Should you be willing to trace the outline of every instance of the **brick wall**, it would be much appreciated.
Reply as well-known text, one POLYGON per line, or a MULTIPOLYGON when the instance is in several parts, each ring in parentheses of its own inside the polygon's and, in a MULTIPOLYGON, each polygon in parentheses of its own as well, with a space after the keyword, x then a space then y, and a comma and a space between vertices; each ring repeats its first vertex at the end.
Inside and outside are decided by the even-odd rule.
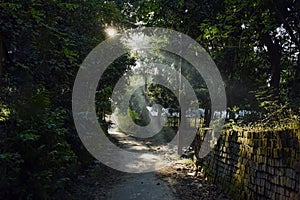
POLYGON ((300 199, 300 197, 295 197, 300 191, 300 128, 277 131, 263 131, 229 130, 223 131, 214 150, 208 156, 204 158, 203 171, 208 178, 229 193, 236 199, 260 199, 265 200, 269 199, 276 200, 300 199))

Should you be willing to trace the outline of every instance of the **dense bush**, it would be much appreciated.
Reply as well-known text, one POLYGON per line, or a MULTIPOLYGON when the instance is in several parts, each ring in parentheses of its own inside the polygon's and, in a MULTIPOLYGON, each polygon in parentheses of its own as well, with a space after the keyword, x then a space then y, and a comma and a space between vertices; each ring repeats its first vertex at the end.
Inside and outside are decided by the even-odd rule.
MULTIPOLYGON (((97 44, 105 39, 104 30, 106 23, 113 21, 118 24, 120 14, 115 5, 109 1, 102 2, 91 0, 82 2, 48 1, 37 0, 33 1, 0 1, 0 8, 0 133, 0 199, 45 199, 54 198, 53 195, 62 196, 60 194, 81 166, 90 164, 92 160, 78 138, 72 119, 71 104, 71 96, 73 84, 78 68, 86 56, 97 44)), ((101 106, 108 103, 106 98, 101 100, 101 106)))
POLYGON ((77 159, 69 144, 66 141, 66 136, 68 129, 63 125, 66 117, 66 111, 63 109, 58 109, 52 110, 46 109, 44 113, 40 113, 36 117, 27 119, 20 119, 16 121, 15 129, 11 132, 9 136, 5 138, 5 143, 10 144, 5 146, 4 152, 0 154, 1 163, 3 163, 0 168, 1 172, 1 194, 0 198, 27 198, 42 199, 49 198, 50 195, 63 189, 69 183, 77 168, 77 159))

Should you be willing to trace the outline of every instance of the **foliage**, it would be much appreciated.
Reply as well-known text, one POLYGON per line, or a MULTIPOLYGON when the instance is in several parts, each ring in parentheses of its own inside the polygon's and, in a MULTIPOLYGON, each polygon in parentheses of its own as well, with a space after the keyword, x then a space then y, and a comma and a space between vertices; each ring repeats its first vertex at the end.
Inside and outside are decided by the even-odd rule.
MULTIPOLYGON (((53 1, 29 0, 1 1, 0 26, 0 155, 1 166, 0 199, 41 199, 50 198, 53 193, 64 190, 82 163, 87 165, 91 160, 78 137, 71 117, 71 93, 77 70, 85 57, 97 44, 107 38, 104 29, 109 26, 116 26, 119 30, 131 27, 138 27, 143 25, 170 28, 188 35, 199 42, 209 53, 216 63, 225 82, 229 109, 232 118, 238 109, 251 111, 251 115, 246 116, 240 121, 233 120, 229 125, 235 127, 246 127, 256 129, 279 129, 299 123, 300 87, 300 52, 299 1, 284 0, 248 1, 228 0, 224 1, 194 0, 188 1, 182 0, 126 1, 102 1, 94 0, 67 2, 59 0, 53 1)), ((108 128, 105 118, 107 114, 111 114, 111 95, 116 82, 132 67, 136 67, 139 58, 131 55, 124 55, 110 65, 99 82, 95 99, 97 112, 101 126, 108 128)), ((179 107, 175 95, 167 89, 157 85, 150 85, 142 91, 149 97, 150 104, 159 103, 166 107, 179 107)), ((192 83, 201 105, 208 110, 210 106, 207 88, 197 73, 193 73, 188 64, 179 61, 181 71, 188 80, 198 80, 192 83)), ((131 117, 142 126, 149 121, 145 107, 137 108, 139 95, 134 95, 131 100, 131 117)), ((165 55, 158 53, 159 59, 163 59, 165 55)), ((158 43, 166 42, 158 39, 158 43)))
MULTIPOLYGON (((271 100, 275 104, 278 99, 281 105, 287 104, 297 115, 299 104, 299 77, 300 71, 299 60, 299 18, 299 3, 295 1, 239 1, 235 0, 219 1, 200 1, 156 0, 154 1, 131 1, 123 4, 119 1, 126 19, 136 26, 146 25, 151 26, 159 26, 172 29, 187 34, 198 41, 209 53, 216 63, 223 77, 226 87, 229 115, 230 119, 234 119, 236 109, 254 111, 248 118, 254 120, 254 113, 264 112, 257 115, 261 115, 272 110, 265 110, 258 106, 257 98, 255 94, 260 92, 262 87, 266 91, 265 95, 273 93, 271 100)), ((194 84, 197 95, 200 100, 200 106, 209 111, 210 105, 206 84, 194 84)), ((147 91, 151 96, 152 100, 167 105, 169 101, 175 100, 173 97, 160 99, 160 95, 164 93, 160 87, 151 88, 152 91, 147 91)), ((193 75, 200 76, 195 73, 186 73, 185 76, 193 75)), ((206 112, 207 122, 210 112, 206 112)), ((190 77, 190 81, 196 77, 190 77)))
POLYGON ((244 117, 240 119, 236 122, 232 120, 232 121, 225 126, 230 127, 237 129, 241 129, 239 128, 250 130, 257 130, 261 131, 270 130, 274 130, 293 129, 299 125, 300 118, 298 114, 299 110, 295 110, 291 108, 291 106, 281 101, 281 100, 278 96, 274 96, 274 92, 261 87, 260 90, 255 93, 256 102, 252 104, 252 112, 244 117))
POLYGON ((16 126, 9 137, 0 139, 6 144, 5 152, 0 154, 0 157, 4 164, 0 166, 3 175, 1 183, 6 183, 1 186, 1 198, 7 198, 11 197, 20 198, 48 198, 51 193, 64 189, 64 188, 76 171, 77 159, 71 148, 70 144, 67 143, 66 138, 68 131, 64 126, 66 115, 66 111, 63 109, 57 109, 54 111, 50 111, 49 109, 45 109, 42 113, 37 114, 37 118, 26 118, 20 119, 16 122, 16 126))
MULTIPOLYGON (((45 1, 4 1, 0 3, 0 87, 1 91, 0 98, 0 117, 1 121, 0 128, 1 133, 0 140, 1 178, 0 199, 47 199, 52 198, 54 194, 61 195, 79 168, 81 163, 86 164, 91 163, 91 158, 82 145, 77 135, 72 121, 71 108, 71 93, 74 80, 80 64, 95 45, 105 39, 104 28, 109 25, 121 23, 121 14, 113 2, 91 0, 83 2, 45 1)), ((107 98, 103 98, 100 106, 107 104, 107 98)), ((114 70, 109 75, 114 76, 114 70)), ((109 87, 104 89, 109 92, 109 87)))

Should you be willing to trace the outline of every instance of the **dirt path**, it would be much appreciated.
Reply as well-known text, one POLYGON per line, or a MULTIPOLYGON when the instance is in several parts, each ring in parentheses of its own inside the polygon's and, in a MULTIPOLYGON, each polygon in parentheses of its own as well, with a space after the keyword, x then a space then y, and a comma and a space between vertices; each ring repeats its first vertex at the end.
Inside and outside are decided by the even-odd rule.
POLYGON ((137 140, 125 134, 119 132, 111 129, 110 134, 122 148, 129 149, 132 151, 151 152, 159 151, 165 153, 165 158, 171 162, 171 165, 165 167, 155 172, 147 173, 141 173, 133 174, 122 172, 106 167, 99 163, 95 166, 78 182, 79 195, 76 199, 116 200, 129 200, 133 199, 146 200, 187 200, 185 199, 194 200, 229 200, 231 199, 216 186, 212 184, 200 173, 196 176, 193 175, 193 162, 189 159, 182 159, 175 153, 177 149, 164 149, 161 143, 161 138, 157 138, 151 141, 143 140, 137 140))
POLYGON ((153 173, 148 173, 144 174, 131 174, 123 177, 123 181, 118 184, 114 186, 114 188, 110 191, 107 200, 122 200, 126 199, 135 200, 176 200, 176 198, 173 193, 171 189, 166 182, 160 179, 153 173))
POLYGON ((180 159, 175 162, 170 166, 162 169, 158 171, 158 176, 168 184, 172 189, 173 193, 177 199, 184 200, 233 200, 229 196, 225 194, 222 190, 215 185, 210 182, 200 173, 195 177, 193 169, 194 168, 192 160, 188 159, 180 159))
MULTIPOLYGON (((136 174, 124 173, 122 177, 107 194, 106 199, 111 200, 137 199, 140 200, 176 200, 172 190, 169 186, 164 180, 160 179, 156 172, 151 172, 149 173, 140 173, 136 174)), ((155 138, 151 140, 139 140, 123 133, 115 129, 111 129, 109 132, 111 136, 118 142, 115 143, 124 149, 131 151, 143 153, 155 152, 160 151, 165 151, 166 157, 170 157, 174 152, 169 150, 165 150, 160 144, 165 140, 162 138, 155 138)))

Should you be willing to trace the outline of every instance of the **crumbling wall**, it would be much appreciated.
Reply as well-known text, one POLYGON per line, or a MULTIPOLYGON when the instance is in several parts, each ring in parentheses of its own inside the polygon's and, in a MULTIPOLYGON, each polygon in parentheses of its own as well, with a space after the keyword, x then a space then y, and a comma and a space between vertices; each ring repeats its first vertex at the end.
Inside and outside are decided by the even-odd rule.
POLYGON ((207 157, 205 157, 203 163, 203 171, 208 178, 229 193, 236 199, 260 199, 264 200, 271 199, 287 200, 300 198, 296 196, 300 191, 300 133, 300 129, 288 129, 290 130, 272 131, 267 131, 227 130, 222 132, 217 144, 207 157))

